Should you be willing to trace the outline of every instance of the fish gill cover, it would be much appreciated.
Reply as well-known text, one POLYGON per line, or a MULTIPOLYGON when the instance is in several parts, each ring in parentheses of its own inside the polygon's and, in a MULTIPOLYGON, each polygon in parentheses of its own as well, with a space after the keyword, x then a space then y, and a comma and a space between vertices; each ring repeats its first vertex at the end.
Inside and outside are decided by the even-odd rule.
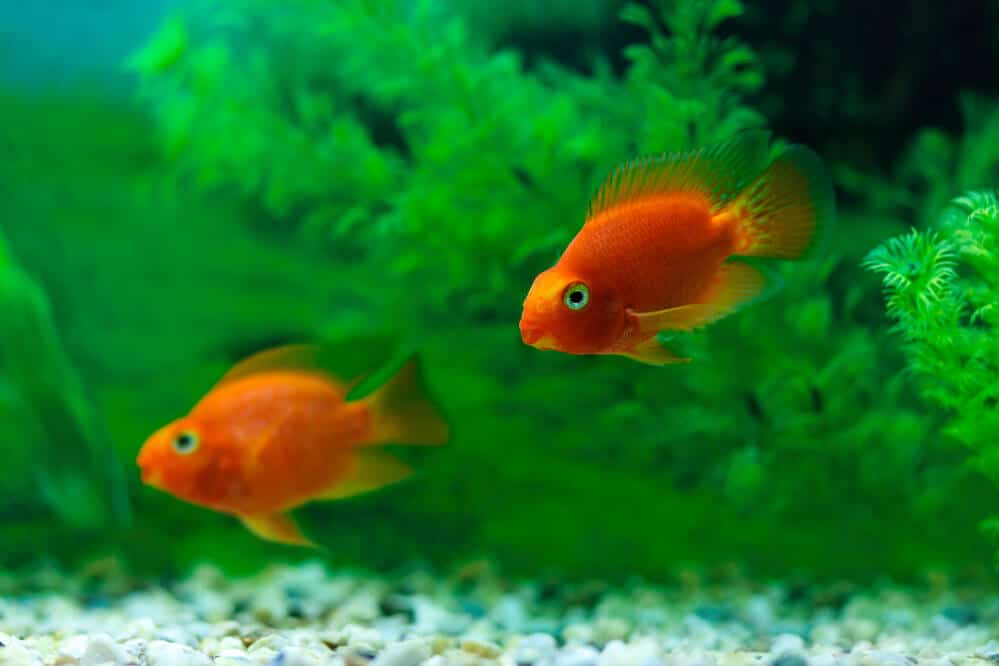
MULTIPOLYGON (((911 381, 908 365, 927 377, 942 373, 971 393, 996 383, 987 366, 975 376, 951 373, 953 360, 918 362, 956 330, 973 337, 988 318, 963 321, 941 305, 917 312, 890 307, 904 334, 889 331, 876 279, 860 267, 869 250, 914 224, 926 231, 881 253, 885 267, 935 249, 957 262, 963 237, 952 225, 928 231, 947 201, 968 189, 994 186, 999 156, 997 105, 968 95, 963 136, 928 128, 914 138, 895 168, 884 174, 823 145, 843 203, 829 250, 816 260, 780 267, 785 287, 769 301, 675 342, 695 361, 683 367, 645 368, 624 360, 540 354, 520 343, 515 321, 532 276, 551 264, 581 224, 589 196, 615 164, 634 155, 693 148, 768 124, 756 102, 775 103, 763 86, 780 53, 760 54, 732 35, 731 24, 749 19, 738 0, 692 0, 628 5, 603 17, 630 41, 620 53, 594 47, 575 68, 502 42, 504 24, 444 3, 383 0, 190 2, 129 60, 143 114, 62 100, 60 114, 41 113, 42 102, 11 99, 3 108, 5 141, 13 158, 0 163, 9 244, 54 305, 52 317, 106 433, 87 435, 116 459, 102 471, 79 471, 81 488, 100 475, 126 475, 134 519, 126 526, 62 517, 66 546, 48 554, 72 562, 116 549, 133 565, 163 574, 207 558, 246 571, 269 559, 306 556, 258 542, 233 521, 140 488, 133 457, 144 436, 187 410, 234 361, 273 343, 386 329, 406 331, 422 350, 428 383, 454 426, 451 446, 430 452, 402 452, 418 471, 411 481, 369 497, 306 508, 298 517, 335 561, 389 568, 421 558, 443 567, 484 554, 512 571, 560 570, 574 576, 664 575, 683 564, 709 567, 735 561, 766 575, 800 568, 822 577, 916 576, 929 567, 987 567, 990 550, 977 525, 999 506, 990 478, 987 400, 948 403, 911 381), (920 339, 905 318, 927 318, 932 335, 920 339), (80 549, 75 535, 99 534, 80 549), (45 190, 9 185, 48 182, 45 190)), ((5 540, 5 558, 14 563, 34 557, 46 519, 17 514, 24 532, 5 540)), ((5 395, 23 395, 25 375, 4 366, 5 395)), ((68 452, 82 447, 69 434, 56 434, 44 445, 68 452)), ((12 458, 18 470, 49 470, 47 457, 12 458)), ((981 311, 994 283, 979 283, 968 302, 981 311)), ((123 493, 98 482, 112 496, 93 503, 108 513, 123 493)), ((71 379, 58 399, 84 405, 71 379)), ((957 279, 946 274, 944 294, 958 299, 957 279)), ((994 252, 994 237, 976 240, 994 252)))

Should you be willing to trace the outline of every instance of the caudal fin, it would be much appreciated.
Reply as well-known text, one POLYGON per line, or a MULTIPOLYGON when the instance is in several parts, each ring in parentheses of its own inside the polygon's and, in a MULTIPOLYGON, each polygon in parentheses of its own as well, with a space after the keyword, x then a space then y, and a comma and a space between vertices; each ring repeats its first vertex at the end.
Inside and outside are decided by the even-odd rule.
POLYGON ((414 356, 404 364, 402 368, 368 398, 373 413, 375 434, 372 444, 440 445, 447 442, 449 435, 449 426, 428 395, 423 381, 419 359, 414 356))
POLYGON ((798 145, 792 145, 773 161, 767 169, 741 192, 730 209, 734 213, 739 231, 736 255, 793 259, 799 258, 821 247, 835 219, 834 193, 831 182, 818 156, 808 148, 798 145))

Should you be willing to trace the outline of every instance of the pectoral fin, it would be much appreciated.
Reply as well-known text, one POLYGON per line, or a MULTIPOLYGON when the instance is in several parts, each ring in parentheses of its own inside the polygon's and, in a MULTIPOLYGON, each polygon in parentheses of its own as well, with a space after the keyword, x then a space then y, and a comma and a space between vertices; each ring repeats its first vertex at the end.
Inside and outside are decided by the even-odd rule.
POLYGON ((316 499, 336 500, 372 491, 382 487, 402 480, 410 475, 411 471, 407 465, 389 454, 378 450, 365 449, 357 451, 350 470, 346 476, 340 478, 316 499))
POLYGON ((660 343, 655 335, 644 342, 637 345, 630 350, 621 354, 639 362, 659 366, 678 363, 685 363, 690 362, 690 358, 679 357, 660 343))
POLYGON ((252 532, 263 539, 289 545, 316 547, 316 545, 305 537, 293 519, 287 513, 279 513, 275 514, 251 515, 238 516, 244 525, 252 532))
POLYGON ((702 327, 725 316, 734 312, 763 294, 772 281, 757 268, 741 262, 734 262, 723 265, 720 269, 714 283, 705 298, 706 302, 681 306, 652 312, 631 313, 637 319, 640 332, 649 333, 667 330, 687 331, 702 327))

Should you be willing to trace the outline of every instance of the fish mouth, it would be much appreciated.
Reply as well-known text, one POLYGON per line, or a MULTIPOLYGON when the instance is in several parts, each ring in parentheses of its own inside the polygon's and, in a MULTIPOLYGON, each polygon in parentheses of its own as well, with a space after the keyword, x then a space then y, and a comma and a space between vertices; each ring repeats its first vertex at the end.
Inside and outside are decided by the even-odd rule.
POLYGON ((556 350, 556 342, 553 336, 548 335, 540 338, 530 346, 543 351, 549 351, 556 350))
POLYGON ((543 329, 533 325, 523 319, 520 323, 520 329, 522 341, 527 345, 540 350, 550 350, 555 348, 555 338, 551 334, 547 334, 543 329))
POLYGON ((143 483, 153 487, 158 487, 162 479, 160 474, 153 468, 147 467, 140 467, 140 476, 143 483))

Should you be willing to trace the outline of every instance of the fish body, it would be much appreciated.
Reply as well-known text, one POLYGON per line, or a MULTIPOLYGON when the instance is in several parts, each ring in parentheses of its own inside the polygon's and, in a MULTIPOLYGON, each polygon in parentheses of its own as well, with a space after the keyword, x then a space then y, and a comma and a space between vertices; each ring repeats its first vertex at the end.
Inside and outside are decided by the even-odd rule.
POLYGON ((741 257, 798 258, 814 245, 818 234, 831 224, 834 213, 831 186, 816 155, 802 146, 791 146, 767 166, 767 134, 751 131, 729 142, 688 152, 638 160, 620 166, 601 186, 590 205, 585 224, 569 244, 556 264, 537 276, 525 299, 520 325, 523 342, 532 346, 574 354, 615 354, 658 365, 689 360, 675 356, 655 339, 659 331, 694 329, 720 319, 761 296, 773 280, 758 266, 737 259, 741 257))
POLYGON ((137 458, 144 482, 194 504, 237 516, 259 536, 284 543, 309 545, 287 512, 310 501, 336 499, 372 490, 409 476, 408 466, 376 448, 387 443, 441 445, 448 437, 447 425, 423 392, 417 360, 413 359, 380 388, 361 400, 347 400, 349 391, 361 378, 342 379, 311 362, 322 355, 316 347, 290 346, 258 354, 236 366, 187 415, 160 428, 144 444, 137 458))

